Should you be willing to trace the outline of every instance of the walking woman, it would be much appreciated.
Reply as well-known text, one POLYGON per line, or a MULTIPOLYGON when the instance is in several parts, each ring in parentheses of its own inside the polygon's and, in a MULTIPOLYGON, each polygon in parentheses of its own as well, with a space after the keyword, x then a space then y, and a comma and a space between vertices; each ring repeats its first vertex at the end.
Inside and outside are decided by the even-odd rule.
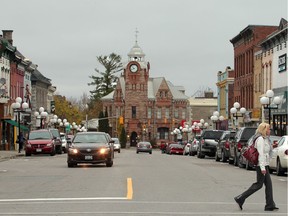
POLYGON ((269 168, 270 154, 273 148, 269 140, 270 132, 270 125, 266 123, 261 123, 257 128, 255 137, 257 137, 255 143, 255 147, 257 148, 259 155, 258 159, 258 163, 256 167, 257 182, 253 183, 250 188, 238 196, 234 198, 241 210, 244 203, 246 199, 251 195, 257 191, 262 188, 263 184, 265 185, 265 192, 266 204, 264 210, 267 211, 272 211, 280 209, 275 205, 273 198, 273 194, 272 183, 269 172, 269 168))

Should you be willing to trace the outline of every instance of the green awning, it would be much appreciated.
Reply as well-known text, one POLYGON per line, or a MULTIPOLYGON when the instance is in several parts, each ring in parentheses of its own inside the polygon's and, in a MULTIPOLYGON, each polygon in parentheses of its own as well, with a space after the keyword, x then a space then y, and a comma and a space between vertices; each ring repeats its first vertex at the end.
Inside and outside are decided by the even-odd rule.
MULTIPOLYGON (((4 121, 14 126, 18 127, 19 125, 17 124, 19 123, 13 120, 9 120, 5 119, 4 121)), ((20 128, 25 131, 26 131, 30 130, 25 126, 20 124, 20 128)))

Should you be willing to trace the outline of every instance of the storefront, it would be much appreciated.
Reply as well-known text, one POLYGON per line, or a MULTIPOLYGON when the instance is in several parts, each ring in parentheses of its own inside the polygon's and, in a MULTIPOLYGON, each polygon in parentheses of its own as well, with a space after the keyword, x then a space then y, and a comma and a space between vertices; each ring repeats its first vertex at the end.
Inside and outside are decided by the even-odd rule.
POLYGON ((285 88, 274 89, 275 95, 273 96, 277 96, 281 98, 281 102, 278 107, 278 109, 273 109, 272 108, 271 113, 273 120, 273 122, 270 122, 273 124, 273 128, 275 135, 280 136, 287 135, 287 126, 288 128, 287 121, 287 87, 283 87, 285 88))

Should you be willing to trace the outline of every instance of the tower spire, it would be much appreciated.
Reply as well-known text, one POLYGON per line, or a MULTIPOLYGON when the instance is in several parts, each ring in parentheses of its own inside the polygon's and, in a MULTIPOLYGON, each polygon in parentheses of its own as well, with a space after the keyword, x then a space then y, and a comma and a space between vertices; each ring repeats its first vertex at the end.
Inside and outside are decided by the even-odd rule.
POLYGON ((137 44, 138 40, 138 34, 139 32, 136 26, 135 35, 135 41, 137 44))

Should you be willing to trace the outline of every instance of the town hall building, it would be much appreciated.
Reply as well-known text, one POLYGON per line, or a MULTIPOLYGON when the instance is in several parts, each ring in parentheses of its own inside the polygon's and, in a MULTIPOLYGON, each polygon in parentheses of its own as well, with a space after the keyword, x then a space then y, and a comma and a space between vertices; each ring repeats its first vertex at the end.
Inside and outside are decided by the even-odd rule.
POLYGON ((117 129, 119 125, 119 118, 123 118, 123 123, 127 137, 127 141, 131 146, 135 146, 137 142, 141 140, 150 141, 155 140, 158 144, 162 141, 168 142, 175 139, 175 135, 171 133, 174 129, 184 124, 184 122, 191 122, 190 115, 191 112, 188 98, 185 94, 184 86, 175 86, 163 77, 150 77, 150 63, 145 60, 145 54, 139 46, 136 39, 135 44, 128 54, 128 62, 123 63, 123 70, 117 82, 115 90, 100 100, 103 102, 103 110, 108 112, 109 121, 113 138, 119 136, 117 129))

